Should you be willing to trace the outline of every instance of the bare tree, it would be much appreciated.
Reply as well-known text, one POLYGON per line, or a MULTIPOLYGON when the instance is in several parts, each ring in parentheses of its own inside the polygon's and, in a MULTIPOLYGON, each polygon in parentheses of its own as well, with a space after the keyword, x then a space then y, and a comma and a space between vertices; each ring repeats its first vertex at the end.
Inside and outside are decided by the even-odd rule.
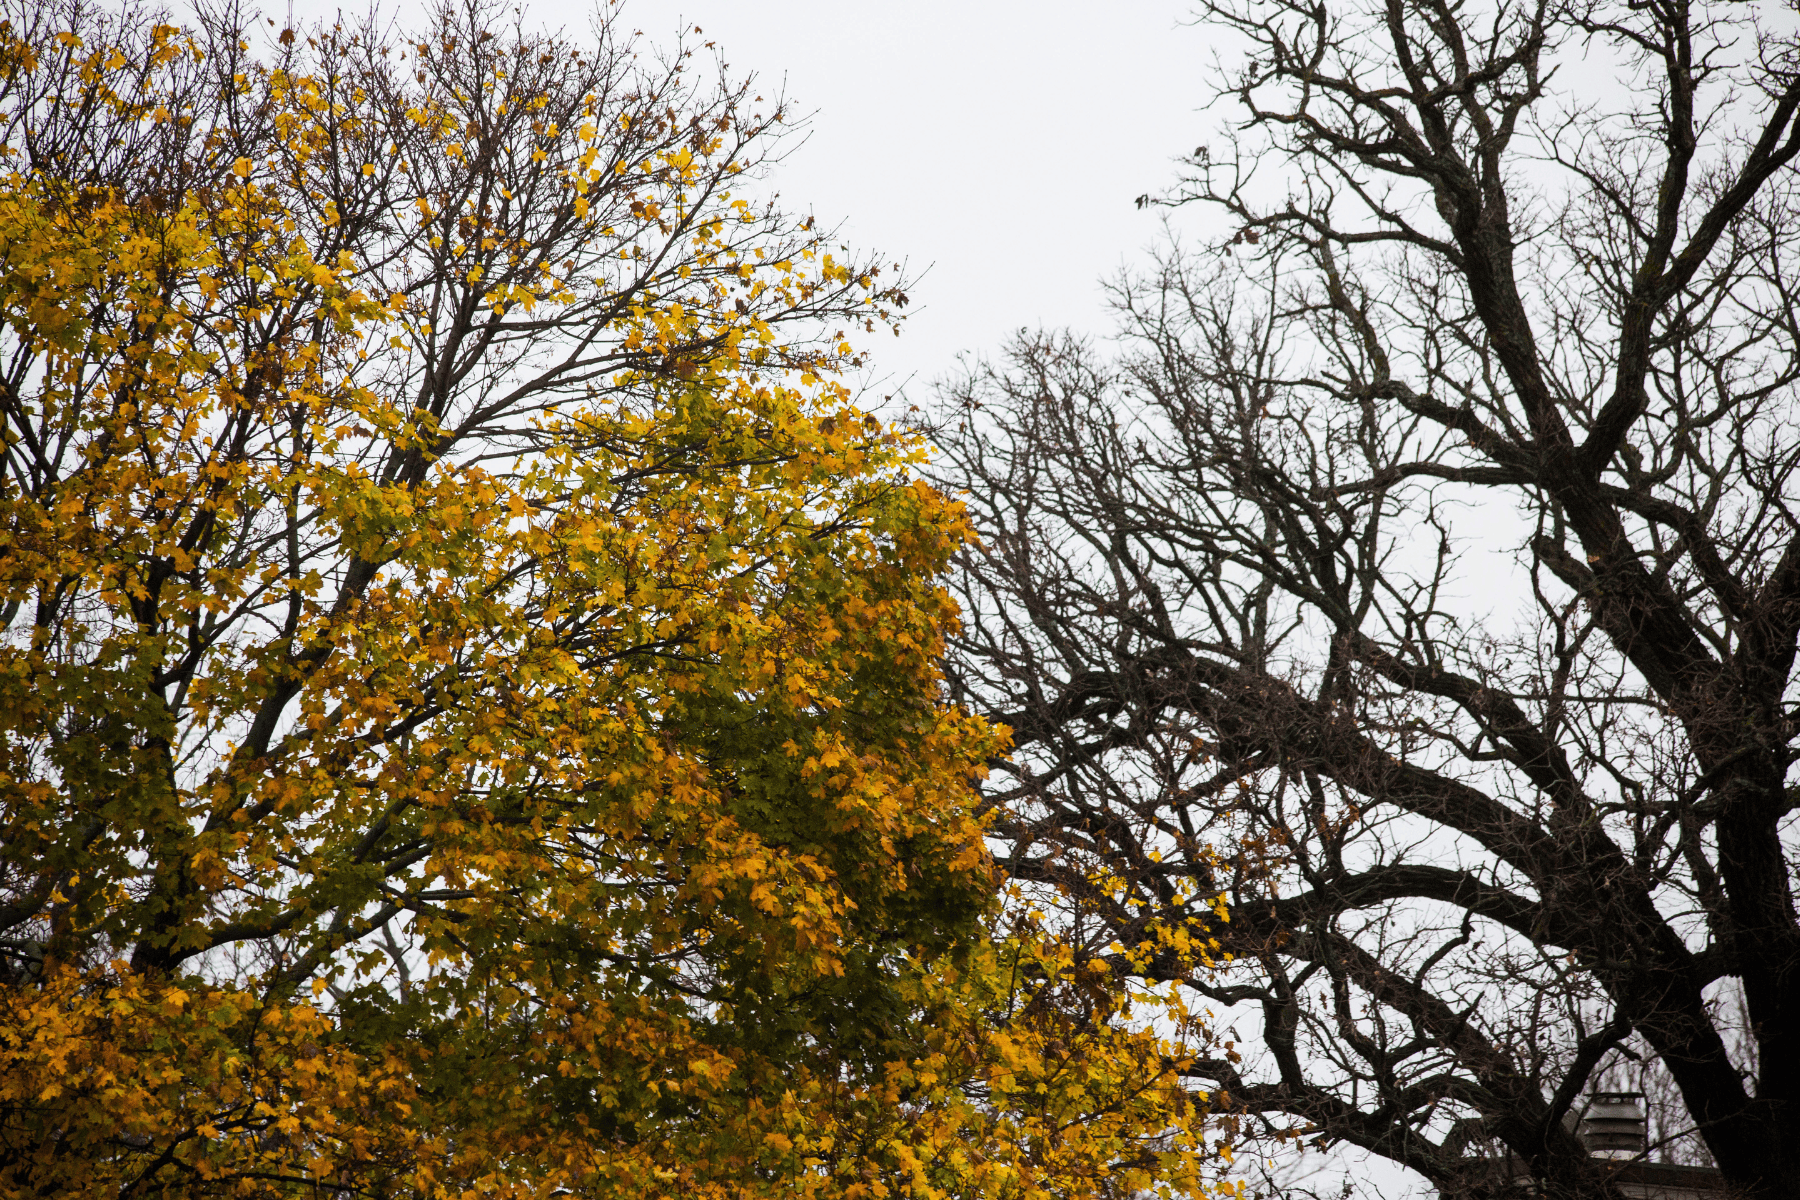
POLYGON ((1210 206, 1229 236, 1116 288, 1122 335, 1107 349, 1065 335, 1022 335, 1000 359, 947 386, 937 428, 943 477, 966 490, 984 538, 962 581, 971 620, 953 663, 964 694, 1012 727, 1019 752, 992 786, 1011 873, 1065 908, 1095 956, 1202 993, 1247 1045, 1191 1070, 1274 1135, 1362 1147, 1420 1173, 1446 1196, 1505 1195, 1508 1172, 1530 1173, 1546 1196, 1620 1196, 1616 1170, 1587 1154, 1574 1125, 1588 1091, 1632 1072, 1655 1085, 1652 1157, 1712 1164, 1745 1197, 1800 1196, 1800 924, 1794 905, 1795 650, 1800 617, 1798 242, 1800 63, 1790 15, 1754 5, 1224 0, 1202 6, 1201 20, 1248 46, 1225 97, 1241 116, 1224 151, 1197 150, 1171 203, 1210 206), (1234 962, 1214 970, 1173 937, 1220 895, 1231 920, 1206 922, 1234 962))

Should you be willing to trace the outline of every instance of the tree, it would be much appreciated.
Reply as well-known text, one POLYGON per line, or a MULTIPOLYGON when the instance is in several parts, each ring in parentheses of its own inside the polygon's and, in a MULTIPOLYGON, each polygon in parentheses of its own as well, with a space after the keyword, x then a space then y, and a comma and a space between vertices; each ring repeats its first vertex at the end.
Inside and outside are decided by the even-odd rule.
POLYGON ((837 373, 855 357, 843 329, 884 325, 905 297, 866 262, 737 191, 779 142, 782 109, 724 76, 707 83, 691 48, 654 60, 604 21, 593 46, 493 26, 492 9, 446 3, 417 36, 386 42, 379 24, 266 34, 229 14, 183 30, 144 9, 110 13, 71 3, 13 5, 0 29, 0 305, 5 351, 0 483, 0 1187, 9 1195, 1016 1195, 1193 1180, 1204 1151, 1198 1112, 1169 1074, 1167 1043, 1110 1021, 1131 1000, 1025 921, 1004 928, 970 785, 1003 743, 983 721, 945 703, 935 662, 956 609, 937 577, 967 529, 957 507, 917 478, 918 445, 854 406, 837 373))
POLYGON ((1068 335, 1027 335, 947 388, 937 425, 943 482, 965 490, 983 543, 964 560, 969 623, 950 653, 959 695, 1012 730, 1019 756, 988 788, 1012 876, 1060 905, 1089 950, 1205 995, 1253 1045, 1191 1068, 1272 1135, 1358 1146, 1417 1171, 1447 1196, 1506 1195, 1501 1175, 1530 1173, 1547 1196, 1619 1196, 1607 1164, 1588 1157, 1572 1126, 1593 1084, 1638 1069, 1667 1084, 1653 1152, 1709 1158, 1742 1196, 1800 1195, 1800 925, 1794 905, 1795 646, 1800 623, 1797 251, 1800 51, 1787 20, 1752 5, 1217 2, 1201 5, 1200 22, 1246 53, 1220 78, 1240 120, 1220 152, 1201 146, 1166 204, 1204 206, 1226 235, 1116 288, 1121 338, 1112 351, 1068 335), (1228 901, 1235 974, 1206 978, 1158 956, 1151 934, 1215 894, 1228 901))

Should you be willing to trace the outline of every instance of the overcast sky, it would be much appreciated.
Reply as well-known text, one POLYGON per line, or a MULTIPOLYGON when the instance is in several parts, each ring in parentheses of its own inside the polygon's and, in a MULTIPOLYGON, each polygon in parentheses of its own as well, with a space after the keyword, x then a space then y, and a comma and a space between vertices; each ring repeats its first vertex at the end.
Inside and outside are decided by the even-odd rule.
MULTIPOLYGON (((867 347, 888 385, 912 378, 916 387, 952 369, 959 351, 989 351, 1020 326, 1069 325, 1097 332, 1107 327, 1099 280, 1137 262, 1160 240, 1167 210, 1136 209, 1134 197, 1166 188, 1176 177, 1175 158, 1203 140, 1217 117, 1204 111, 1213 56, 1207 31, 1191 26, 1189 0, 907 0, 618 0, 619 20, 653 45, 670 46, 684 27, 717 45, 734 71, 788 97, 806 132, 768 183, 789 211, 812 212, 850 244, 905 263, 918 281, 904 336, 867 347)), ((583 38, 603 0, 521 0, 527 23, 583 38)), ((365 9, 367 0, 263 0, 267 16, 304 23, 365 9)), ((377 0, 404 27, 425 7, 423 0, 377 0)), ((1207 215, 1185 210, 1175 218, 1186 237, 1213 235, 1207 215)))
MULTIPOLYGON (((1133 197, 1162 189, 1175 177, 1173 158, 1197 143, 1214 119, 1202 111, 1211 58, 1204 31, 1188 26, 1185 0, 1036 0, 916 0, 900 4, 863 0, 624 0, 625 20, 663 45, 684 25, 699 25, 737 71, 784 90, 797 112, 810 115, 808 140, 780 167, 774 180, 785 206, 840 224, 845 240, 906 262, 920 277, 906 333, 870 347, 890 382, 927 380, 952 368, 957 352, 989 350, 1020 325, 1105 326, 1098 280, 1143 257, 1160 235, 1161 215, 1134 208, 1133 197)), ((574 33, 586 26, 586 7, 536 0, 527 13, 574 33)), ((1182 216, 1184 230, 1205 232, 1204 216, 1182 216)))

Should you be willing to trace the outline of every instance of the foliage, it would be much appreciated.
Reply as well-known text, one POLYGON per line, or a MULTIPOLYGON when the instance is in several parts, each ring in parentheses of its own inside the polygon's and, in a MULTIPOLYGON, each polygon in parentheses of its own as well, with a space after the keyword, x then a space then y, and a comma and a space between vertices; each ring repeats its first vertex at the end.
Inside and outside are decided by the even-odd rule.
POLYGON ((386 46, 368 30, 283 31, 264 67, 229 21, 180 30, 140 11, 106 16, 74 5, 15 8, 0 47, 7 175, 0 183, 0 312, 6 345, 0 539, 0 1188, 10 1195, 1050 1195, 1200 1184, 1203 1110, 1172 1073, 1169 1037, 1124 1031, 1131 998, 1027 920, 1004 937, 970 785, 1004 747, 1000 732, 942 701, 936 660, 957 609, 935 578, 968 532, 959 508, 913 476, 921 448, 857 408, 835 375, 854 355, 837 324, 876 328, 904 297, 816 234, 735 194, 780 127, 747 85, 697 85, 689 49, 649 67, 607 28, 597 48, 491 29, 487 10, 444 7, 421 38, 386 46))

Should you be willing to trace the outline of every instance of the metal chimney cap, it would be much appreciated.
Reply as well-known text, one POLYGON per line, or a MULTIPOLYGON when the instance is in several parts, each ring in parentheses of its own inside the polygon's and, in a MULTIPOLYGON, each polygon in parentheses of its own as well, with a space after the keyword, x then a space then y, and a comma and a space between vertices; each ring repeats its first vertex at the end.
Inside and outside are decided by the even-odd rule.
POLYGON ((1647 1120, 1644 1103, 1645 1097, 1642 1092, 1594 1092, 1579 1124, 1579 1136, 1591 1156, 1615 1159, 1629 1159, 1641 1156, 1647 1148, 1647 1120))

